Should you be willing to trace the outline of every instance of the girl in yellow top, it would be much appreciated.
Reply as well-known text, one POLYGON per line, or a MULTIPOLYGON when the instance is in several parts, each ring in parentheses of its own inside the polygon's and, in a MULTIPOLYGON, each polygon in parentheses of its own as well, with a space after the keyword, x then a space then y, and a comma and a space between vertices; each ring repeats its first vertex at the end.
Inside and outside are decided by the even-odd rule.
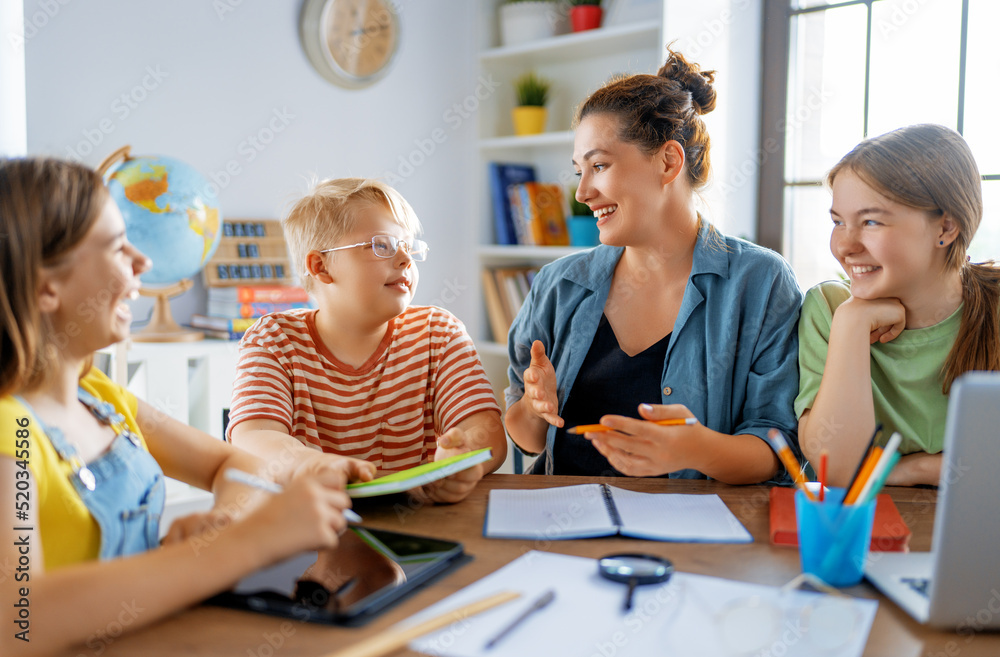
POLYGON ((138 277, 151 262, 126 240, 123 219, 97 174, 83 166, 51 159, 0 160, 0 491, 0 561, 14 568, 0 583, 0 654, 47 654, 93 636, 119 616, 123 599, 142 610, 129 629, 143 626, 232 586, 243 575, 302 550, 334 546, 346 524, 342 513, 350 501, 343 489, 347 479, 371 478, 370 465, 348 459, 280 474, 287 491, 270 498, 225 480, 221 474, 229 467, 267 476, 267 463, 168 417, 131 395, 89 366, 93 351, 128 337, 131 315, 124 301, 138 291, 138 277), (159 516, 163 508, 163 473, 217 494, 214 510, 177 521, 159 547, 159 516), (211 527, 213 540, 198 535, 211 527))
POLYGON ((885 437, 898 430, 903 437, 899 453, 904 454, 887 481, 894 485, 938 484, 941 476, 943 439, 950 384, 961 374, 971 370, 1000 370, 1000 269, 991 261, 974 265, 965 254, 983 216, 981 177, 968 144, 958 133, 944 126, 925 124, 905 127, 861 142, 830 171, 826 180, 833 190, 831 250, 849 277, 849 283, 825 282, 808 291, 799 322, 800 391, 795 403, 801 449, 814 464, 824 446, 830 451, 828 478, 833 485, 846 486, 878 422, 882 424, 885 437))

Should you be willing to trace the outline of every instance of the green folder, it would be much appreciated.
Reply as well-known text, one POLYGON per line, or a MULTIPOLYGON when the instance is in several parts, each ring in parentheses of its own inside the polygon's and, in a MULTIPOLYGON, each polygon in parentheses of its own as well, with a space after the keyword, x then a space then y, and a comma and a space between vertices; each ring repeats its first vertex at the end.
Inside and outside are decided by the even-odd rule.
POLYGON ((443 460, 424 464, 399 472, 380 477, 368 482, 353 483, 347 486, 347 492, 351 498, 369 497, 404 492, 431 482, 441 479, 489 460, 492 456, 490 447, 478 450, 453 456, 443 460))

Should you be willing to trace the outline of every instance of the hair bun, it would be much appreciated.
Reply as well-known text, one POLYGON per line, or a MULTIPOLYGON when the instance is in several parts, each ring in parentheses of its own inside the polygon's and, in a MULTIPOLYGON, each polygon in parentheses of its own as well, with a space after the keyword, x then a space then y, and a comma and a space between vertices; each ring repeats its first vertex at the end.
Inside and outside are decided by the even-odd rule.
POLYGON ((695 111, 702 116, 715 109, 716 97, 716 92, 713 85, 716 70, 702 71, 698 64, 688 62, 686 58, 681 54, 668 48, 669 56, 656 75, 678 82, 691 94, 691 98, 695 111))

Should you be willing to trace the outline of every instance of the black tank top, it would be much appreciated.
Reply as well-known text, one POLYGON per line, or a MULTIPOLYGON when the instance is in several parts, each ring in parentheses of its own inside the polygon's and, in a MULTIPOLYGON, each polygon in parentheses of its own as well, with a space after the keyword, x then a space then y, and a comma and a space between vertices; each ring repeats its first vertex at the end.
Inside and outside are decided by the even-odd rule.
POLYGON ((553 454, 554 473, 563 475, 622 476, 592 444, 582 436, 567 433, 565 429, 584 424, 596 424, 603 415, 612 414, 638 418, 638 406, 643 403, 660 404, 662 399, 660 392, 662 373, 666 364, 666 354, 670 334, 640 353, 630 357, 621 349, 607 317, 602 315, 597 332, 576 379, 561 416, 565 420, 564 427, 556 430, 553 454))

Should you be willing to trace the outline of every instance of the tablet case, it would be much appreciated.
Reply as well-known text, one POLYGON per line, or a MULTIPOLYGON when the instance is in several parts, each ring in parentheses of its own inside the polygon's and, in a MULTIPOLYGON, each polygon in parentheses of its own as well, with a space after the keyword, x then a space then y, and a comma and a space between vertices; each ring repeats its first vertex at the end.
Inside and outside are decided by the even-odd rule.
MULTIPOLYGON (((356 602, 346 611, 339 609, 335 598, 341 598, 345 589, 350 596, 351 577, 341 586, 331 591, 316 580, 323 580, 324 572, 317 573, 316 567, 327 570, 330 576, 343 578, 343 571, 351 568, 346 564, 337 561, 337 549, 303 553, 243 579, 236 589, 248 582, 255 583, 245 592, 227 591, 206 600, 204 604, 251 611, 314 623, 349 626, 362 625, 404 598, 453 569, 472 560, 465 552, 461 543, 414 535, 359 527, 350 527, 355 534, 366 534, 386 543, 390 539, 405 546, 423 546, 425 551, 421 553, 394 555, 389 560, 404 576, 396 578, 395 586, 382 588, 356 602), (293 588, 294 595, 283 592, 293 588), (273 581, 273 585, 256 583, 273 581)), ((358 580, 371 580, 372 572, 358 574, 358 580)), ((371 554, 385 557, 372 549, 371 554)))
MULTIPOLYGON (((907 552, 911 533, 890 496, 881 492, 876 499, 876 510, 870 547, 871 551, 900 552, 907 552)), ((772 545, 798 547, 797 527, 794 500, 795 489, 786 487, 773 487, 770 491, 770 540, 772 545)))

